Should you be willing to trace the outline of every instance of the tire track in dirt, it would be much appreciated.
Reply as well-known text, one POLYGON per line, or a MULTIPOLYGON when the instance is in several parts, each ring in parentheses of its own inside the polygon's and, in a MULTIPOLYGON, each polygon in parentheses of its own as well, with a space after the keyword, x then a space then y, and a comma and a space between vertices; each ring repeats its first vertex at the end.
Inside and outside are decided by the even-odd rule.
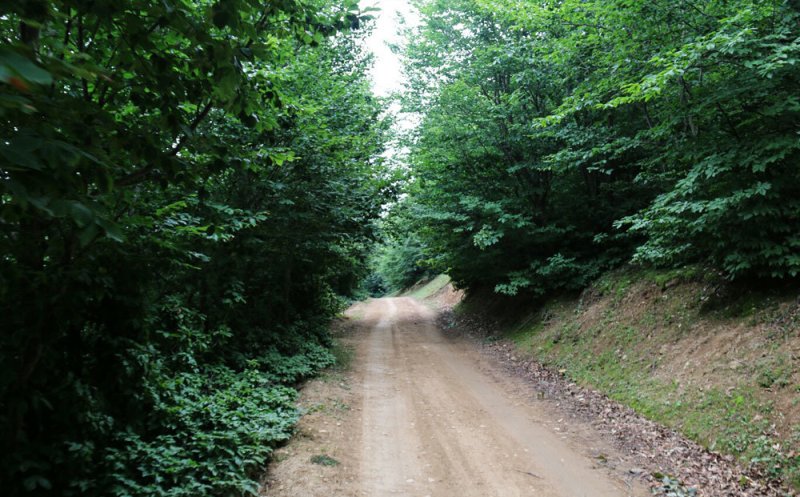
MULTIPOLYGON (((308 453, 319 443, 339 454, 351 454, 355 460, 340 474, 292 461, 279 463, 265 494, 275 496, 335 496, 339 495, 441 497, 507 497, 526 496, 563 497, 612 497, 649 495, 642 486, 631 486, 591 459, 582 448, 552 430, 553 420, 528 397, 514 392, 513 381, 480 361, 474 346, 448 338, 435 325, 435 312, 412 298, 375 299, 359 306, 357 353, 353 372, 351 401, 361 405, 345 421, 340 435, 300 443, 309 443, 308 453), (307 474, 321 471, 319 478, 309 478, 307 474), (336 486, 329 484, 335 477, 336 486)), ((603 452, 613 453, 613 449, 604 446, 603 452)), ((603 443, 592 439, 593 446, 603 443)))

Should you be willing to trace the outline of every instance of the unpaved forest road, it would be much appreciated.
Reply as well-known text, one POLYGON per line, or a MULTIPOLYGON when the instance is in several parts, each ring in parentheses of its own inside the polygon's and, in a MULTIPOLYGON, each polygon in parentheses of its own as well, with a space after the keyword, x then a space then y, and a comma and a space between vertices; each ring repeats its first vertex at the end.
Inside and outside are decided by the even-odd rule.
MULTIPOLYGON (((639 484, 621 481, 589 455, 592 451, 578 445, 599 441, 565 436, 555 428, 556 420, 536 401, 514 389, 513 381, 482 362, 474 346, 457 339, 451 339, 435 325, 435 312, 412 298, 388 298, 368 301, 353 314, 361 331, 357 338, 350 398, 361 406, 337 422, 338 436, 316 426, 309 431, 322 433, 322 439, 307 440, 309 454, 319 445, 345 464, 319 476, 320 482, 308 477, 320 467, 302 466, 308 459, 278 464, 266 495, 321 496, 513 497, 518 496, 601 497, 640 496, 649 495, 639 484)), ((593 448, 596 453, 607 453, 606 448, 593 448)))

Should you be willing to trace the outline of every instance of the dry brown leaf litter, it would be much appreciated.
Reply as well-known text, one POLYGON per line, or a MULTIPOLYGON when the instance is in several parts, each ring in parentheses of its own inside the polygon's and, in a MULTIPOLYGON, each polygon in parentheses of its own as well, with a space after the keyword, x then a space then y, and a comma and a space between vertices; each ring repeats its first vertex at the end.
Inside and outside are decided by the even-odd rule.
MULTIPOLYGON (((530 384, 532 396, 549 402, 578 420, 592 424, 598 432, 610 439, 618 449, 629 455, 634 464, 628 471, 644 479, 657 495, 668 495, 667 491, 662 489, 661 475, 667 475, 687 489, 695 489, 698 496, 713 497, 729 496, 734 497, 794 497, 797 493, 782 486, 780 482, 770 481, 755 468, 745 468, 731 456, 710 451, 673 430, 644 418, 632 409, 622 405, 597 391, 577 385, 559 372, 551 370, 529 357, 522 357, 512 342, 500 340, 482 344, 482 351, 511 374, 524 379, 530 384)), ((440 325, 451 333, 457 333, 475 337, 487 337, 496 326, 475 316, 454 316, 450 306, 444 305, 440 317, 440 325)))

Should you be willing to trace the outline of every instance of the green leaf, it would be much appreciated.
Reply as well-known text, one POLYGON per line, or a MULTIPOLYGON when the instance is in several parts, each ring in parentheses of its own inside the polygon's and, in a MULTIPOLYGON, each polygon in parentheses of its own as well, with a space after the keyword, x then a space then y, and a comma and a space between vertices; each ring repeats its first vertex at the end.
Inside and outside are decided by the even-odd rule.
POLYGON ((87 206, 79 202, 74 201, 69 203, 68 214, 79 227, 85 227, 93 224, 95 217, 94 212, 87 206))
POLYGON ((28 82, 43 85, 49 85, 52 81, 52 77, 50 73, 44 69, 38 66, 31 60, 17 52, 7 48, 0 48, 0 80, 6 83, 10 83, 12 76, 18 76, 28 82))
POLYGON ((112 221, 105 219, 101 218, 97 218, 96 223, 103 229, 106 236, 111 239, 120 243, 125 242, 126 239, 124 233, 119 225, 112 221))

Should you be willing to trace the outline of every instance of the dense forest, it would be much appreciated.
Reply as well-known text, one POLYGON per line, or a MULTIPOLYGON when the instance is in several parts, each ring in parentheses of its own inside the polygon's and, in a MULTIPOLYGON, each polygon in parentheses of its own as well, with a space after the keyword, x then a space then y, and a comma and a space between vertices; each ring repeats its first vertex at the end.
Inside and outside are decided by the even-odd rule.
POLYGON ((292 386, 332 360, 326 324, 367 271, 365 261, 381 206, 392 199, 392 181, 381 159, 389 130, 382 104, 371 95, 362 25, 369 16, 354 2, 304 1, 18 0, 0 5, 0 246, 0 438, 0 485, 4 495, 210 496, 252 493, 272 447, 288 438, 297 417, 292 386))
POLYGON ((704 265, 732 280, 768 282, 794 280, 800 270, 800 3, 793 0, 693 1, 568 0, 529 2, 504 0, 433 0, 420 2, 421 22, 401 49, 409 81, 403 98, 406 110, 421 115, 421 124, 410 136, 408 197, 396 205, 386 223, 388 242, 378 261, 391 281, 427 267, 450 274, 461 287, 491 287, 503 294, 545 296, 552 292, 581 289, 607 270, 630 262, 659 266, 704 265))
POLYGON ((358 291, 404 287, 426 274, 448 273, 459 287, 535 297, 582 289, 607 271, 626 264, 668 267, 698 264, 730 280, 762 283, 797 281, 800 263, 800 0, 418 0, 421 22, 397 49, 404 59, 408 88, 397 98, 420 122, 404 139, 407 167, 387 165, 392 132, 386 102, 371 94, 370 56, 363 46, 371 14, 354 0, 11 0, 0 4, 0 441, 0 487, 5 495, 157 496, 240 495, 257 491, 259 477, 272 450, 290 437, 298 415, 295 386, 334 361, 327 324, 358 291))

